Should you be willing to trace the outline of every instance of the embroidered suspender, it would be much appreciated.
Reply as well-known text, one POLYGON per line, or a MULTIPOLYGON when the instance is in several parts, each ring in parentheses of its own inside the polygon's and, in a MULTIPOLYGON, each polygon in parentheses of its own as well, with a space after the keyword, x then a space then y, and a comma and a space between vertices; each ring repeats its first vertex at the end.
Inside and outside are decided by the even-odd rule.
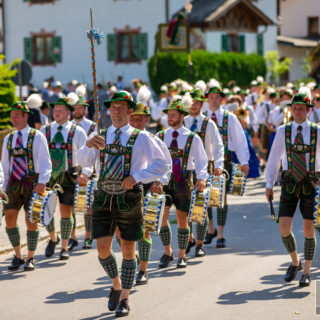
POLYGON ((218 128, 221 136, 222 136, 222 139, 224 147, 225 155, 228 155, 230 152, 228 148, 228 121, 229 113, 228 111, 224 111, 222 127, 219 126, 218 128))
POLYGON ((11 132, 11 133, 8 140, 7 147, 9 155, 9 160, 10 158, 11 157, 19 157, 26 156, 27 158, 28 171, 30 176, 34 176, 35 174, 34 164, 33 159, 33 149, 32 151, 34 136, 35 138, 36 129, 32 128, 31 127, 28 137, 27 144, 27 148, 12 148, 12 144, 14 133, 15 132, 11 132))
POLYGON ((209 120, 208 116, 207 118, 206 116, 205 119, 203 121, 200 132, 198 132, 198 134, 200 137, 203 143, 204 146, 205 144, 205 138, 206 130, 209 120))
POLYGON ((96 127, 96 124, 94 123, 92 123, 88 131, 87 136, 89 137, 91 133, 93 133, 96 127))
MULTIPOLYGON (((133 147, 140 132, 140 130, 136 129, 134 129, 125 147, 124 146, 114 145, 115 144, 106 145, 104 149, 100 151, 100 179, 102 178, 104 170, 105 162, 105 156, 106 154, 110 154, 116 156, 125 156, 124 167, 124 178, 129 176, 130 174, 131 165, 132 153, 133 147)), ((105 129, 101 130, 101 136, 105 136, 105 141, 107 141, 107 130, 109 129, 105 129)))

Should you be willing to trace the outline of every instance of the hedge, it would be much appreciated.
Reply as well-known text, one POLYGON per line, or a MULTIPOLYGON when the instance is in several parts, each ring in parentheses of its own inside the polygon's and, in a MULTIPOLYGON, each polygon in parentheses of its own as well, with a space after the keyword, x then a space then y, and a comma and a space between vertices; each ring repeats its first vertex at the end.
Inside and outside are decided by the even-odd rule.
MULTIPOLYGON (((266 76, 266 64, 265 60, 262 56, 255 54, 249 54, 229 52, 215 53, 197 50, 191 52, 192 62, 191 82, 195 82, 198 80, 203 80, 207 82, 210 78, 214 78, 221 82, 225 87, 230 80, 235 80, 238 86, 246 86, 259 75, 266 76)), ((188 81, 187 53, 159 53, 156 57, 152 56, 148 62, 148 72, 151 86, 155 92, 159 92, 161 85, 172 81, 179 78, 188 81)))

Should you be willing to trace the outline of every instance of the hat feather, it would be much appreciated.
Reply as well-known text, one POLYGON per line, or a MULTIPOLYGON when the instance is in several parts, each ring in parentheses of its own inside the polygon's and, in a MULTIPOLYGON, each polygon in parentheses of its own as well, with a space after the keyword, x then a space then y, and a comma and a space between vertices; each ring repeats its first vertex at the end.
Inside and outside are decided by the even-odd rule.
POLYGON ((139 89, 137 96, 137 102, 140 103, 146 104, 148 100, 149 100, 151 96, 151 92, 150 91, 146 85, 142 85, 139 89))
POLYGON ((79 85, 76 89, 75 91, 78 96, 80 96, 85 97, 87 92, 86 87, 85 85, 79 85))
POLYGON ((40 94, 32 94, 28 97, 27 101, 27 105, 28 103, 29 108, 39 109, 41 106, 43 102, 42 98, 40 94))
POLYGON ((71 92, 67 95, 67 99, 68 97, 71 105, 75 105, 79 100, 79 98, 77 94, 73 92, 71 92))

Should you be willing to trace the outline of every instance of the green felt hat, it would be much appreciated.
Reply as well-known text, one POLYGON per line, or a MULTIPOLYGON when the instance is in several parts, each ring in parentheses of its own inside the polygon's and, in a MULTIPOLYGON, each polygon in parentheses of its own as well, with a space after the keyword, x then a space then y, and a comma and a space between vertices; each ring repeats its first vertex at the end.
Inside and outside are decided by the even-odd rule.
POLYGON ((64 105, 69 108, 69 109, 72 113, 74 111, 74 107, 71 105, 70 100, 69 98, 59 98, 55 103, 51 103, 51 107, 54 108, 55 105, 64 105))
POLYGON ((193 90, 192 90, 190 94, 193 100, 198 101, 202 101, 202 102, 206 101, 205 97, 203 93, 200 89, 195 89, 193 90))
POLYGON ((222 88, 216 87, 211 87, 209 90, 207 95, 209 95, 211 93, 219 93, 221 97, 225 98, 223 97, 225 97, 225 93, 220 89, 222 88))
POLYGON ((142 103, 138 103, 137 102, 136 107, 134 111, 131 115, 142 115, 149 116, 151 115, 150 108, 142 103))
POLYGON ((28 113, 32 115, 33 113, 34 112, 30 111, 29 106, 28 108, 27 102, 23 101, 19 101, 17 102, 11 107, 11 111, 17 110, 15 111, 21 111, 25 113, 28 113))
POLYGON ((288 104, 286 105, 291 106, 294 104, 302 104, 306 105, 310 108, 314 106, 315 105, 311 104, 310 100, 307 96, 306 94, 295 94, 291 102, 288 104))
POLYGON ((176 110, 180 112, 185 115, 187 115, 190 113, 184 109, 184 105, 182 101, 180 100, 177 101, 172 103, 167 107, 167 108, 162 111, 167 114, 169 110, 176 110))
POLYGON ((85 107, 89 107, 88 101, 84 99, 84 98, 83 96, 79 96, 79 98, 78 102, 73 105, 84 105, 85 107))
POLYGON ((110 108, 111 102, 120 101, 124 101, 128 102, 129 106, 134 109, 136 109, 136 104, 133 100, 133 98, 131 94, 129 92, 122 90, 123 91, 115 92, 114 94, 111 99, 112 100, 107 100, 102 103, 108 108, 110 108))

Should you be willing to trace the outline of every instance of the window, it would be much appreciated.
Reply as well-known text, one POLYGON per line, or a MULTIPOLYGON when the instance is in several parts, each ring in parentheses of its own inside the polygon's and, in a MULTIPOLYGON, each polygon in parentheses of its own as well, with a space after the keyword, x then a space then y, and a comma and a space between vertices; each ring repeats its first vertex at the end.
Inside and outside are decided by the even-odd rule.
POLYGON ((62 62, 61 45, 61 37, 57 37, 52 33, 47 33, 43 32, 36 34, 32 34, 32 37, 24 39, 24 43, 25 59, 34 65, 54 65, 58 62, 62 62))
POLYGON ((226 35, 222 35, 222 51, 231 52, 245 52, 245 36, 243 35, 233 34, 230 34, 226 35))
POLYGON ((309 17, 308 20, 308 35, 318 35, 319 33, 319 17, 309 17))
POLYGON ((114 30, 117 32, 114 34, 108 34, 107 39, 107 43, 108 61, 114 61, 117 63, 139 63, 143 60, 146 60, 148 58, 147 45, 147 33, 140 33, 140 28, 130 30, 128 26, 125 30, 114 30))

